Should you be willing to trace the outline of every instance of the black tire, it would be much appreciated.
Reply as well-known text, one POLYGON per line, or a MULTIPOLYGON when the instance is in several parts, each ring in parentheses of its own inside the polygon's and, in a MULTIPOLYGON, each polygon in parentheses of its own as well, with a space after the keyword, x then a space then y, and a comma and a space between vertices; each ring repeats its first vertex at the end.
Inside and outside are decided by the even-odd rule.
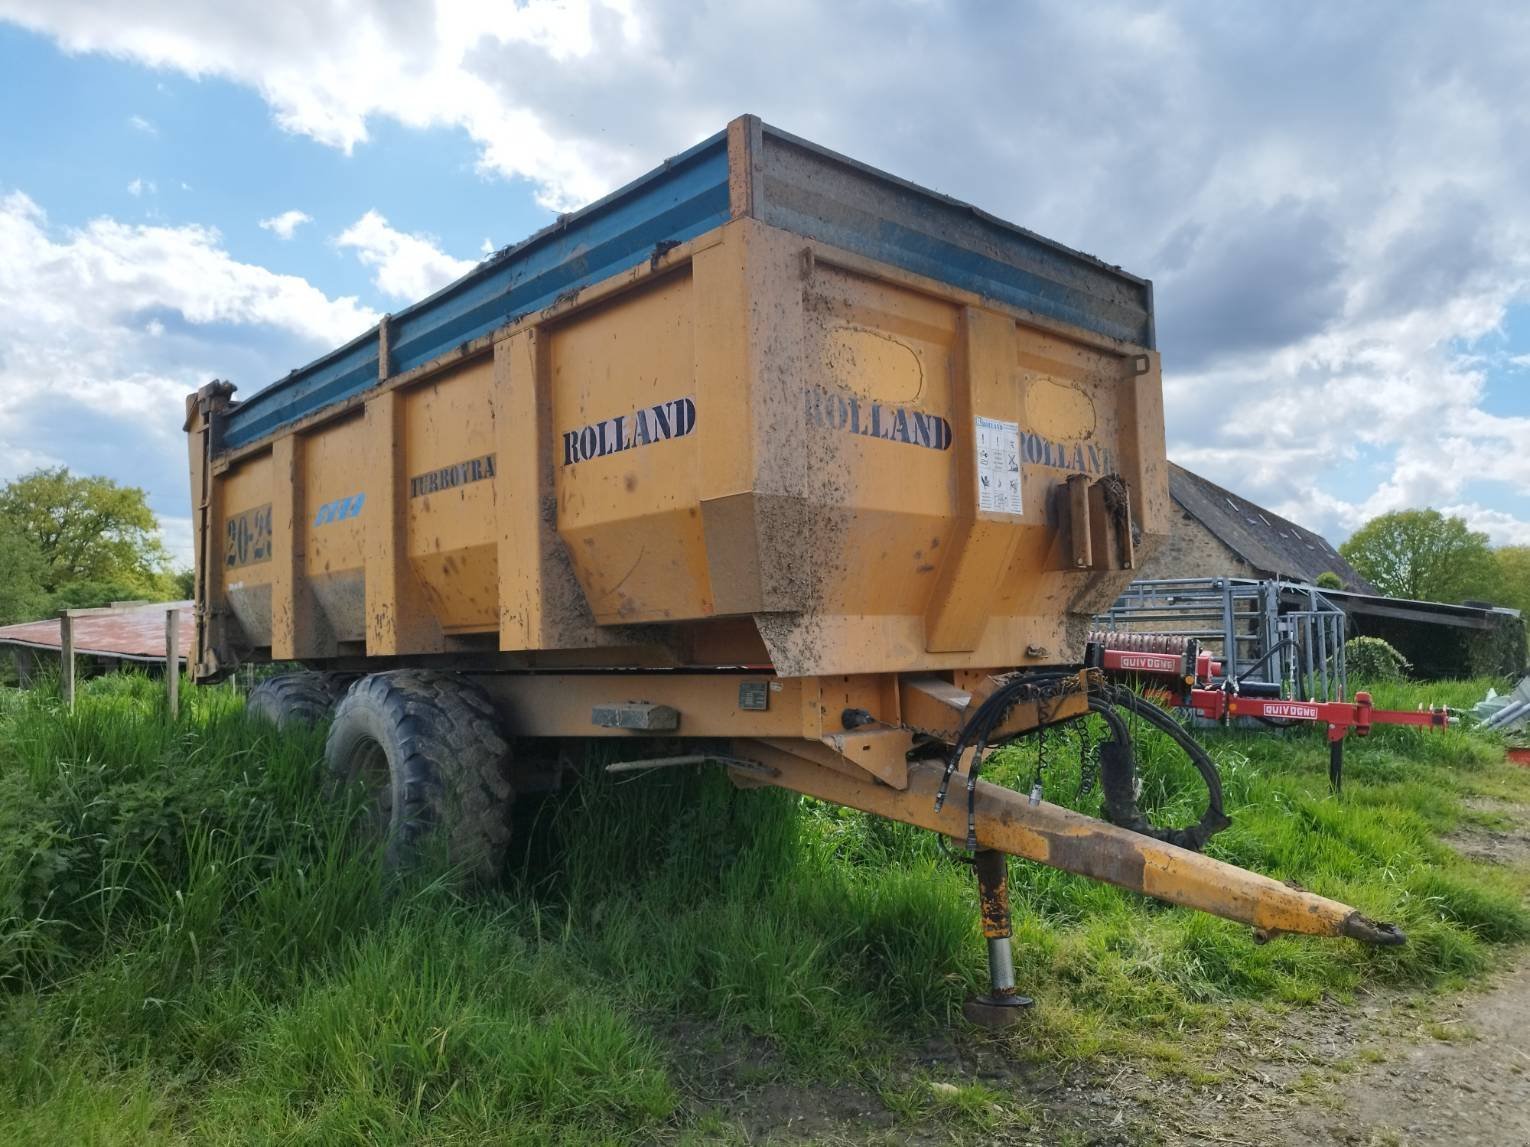
POLYGON ((404 670, 370 675, 356 682, 337 707, 324 750, 331 783, 341 789, 364 785, 379 830, 386 834, 386 865, 392 870, 408 869, 420 859, 422 847, 437 829, 448 860, 473 879, 489 882, 500 875, 510 840, 510 814, 515 796, 509 779, 509 745, 501 733, 493 704, 479 687, 460 675, 422 670, 404 670))
POLYGON ((349 682, 332 675, 319 672, 295 672, 271 677, 259 682, 248 694, 245 707, 248 714, 267 720, 280 729, 295 725, 313 727, 328 719, 349 682))

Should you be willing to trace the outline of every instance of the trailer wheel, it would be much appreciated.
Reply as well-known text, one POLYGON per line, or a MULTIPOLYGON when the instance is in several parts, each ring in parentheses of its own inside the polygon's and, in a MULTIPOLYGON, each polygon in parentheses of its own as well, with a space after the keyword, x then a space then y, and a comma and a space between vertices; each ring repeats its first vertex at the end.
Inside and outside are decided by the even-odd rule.
POLYGON ((295 672, 271 677, 259 682, 248 694, 245 705, 247 714, 267 720, 280 729, 294 725, 313 726, 327 720, 344 692, 350 680, 319 672, 295 672))
POLYGON ((492 880, 499 874, 509 843, 513 791, 509 779, 509 746, 501 733, 493 704, 479 687, 460 675, 420 670, 404 670, 368 675, 354 684, 336 710, 324 751, 331 781, 339 789, 361 785, 373 809, 377 828, 386 835, 385 864, 394 871, 416 864, 428 839, 438 829, 448 860, 476 880, 492 880))

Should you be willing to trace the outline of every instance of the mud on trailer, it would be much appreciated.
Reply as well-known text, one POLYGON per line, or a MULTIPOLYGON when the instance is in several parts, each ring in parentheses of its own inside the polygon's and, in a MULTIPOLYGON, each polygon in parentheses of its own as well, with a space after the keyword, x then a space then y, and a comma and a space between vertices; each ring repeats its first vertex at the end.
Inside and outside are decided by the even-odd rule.
POLYGON ((1344 905, 1204 857, 1194 850, 1223 823, 1216 768, 1170 717, 1081 664, 1085 632, 1169 528, 1164 435, 1150 283, 982 213, 744 117, 641 179, 487 261, 460 280, 241 403, 218 381, 187 400, 196 537, 197 681, 214 681, 244 662, 300 661, 311 670, 259 686, 250 703, 279 720, 333 717, 327 752, 332 770, 371 786, 389 823, 389 854, 402 863, 427 829, 440 830, 461 864, 492 872, 506 847, 508 803, 582 740, 614 739, 621 762, 714 761, 742 785, 773 785, 941 832, 974 853, 993 988, 970 1014, 1000 1021, 1016 1011, 1003 854, 1021 856, 1275 932, 1312 933, 1394 944, 1401 935, 1344 905), (1109 824, 979 779, 988 747, 1093 713, 1106 723, 1100 763, 1109 824), (1127 712, 1174 736, 1207 778, 1207 813, 1191 829, 1156 829, 1137 810, 1127 712))

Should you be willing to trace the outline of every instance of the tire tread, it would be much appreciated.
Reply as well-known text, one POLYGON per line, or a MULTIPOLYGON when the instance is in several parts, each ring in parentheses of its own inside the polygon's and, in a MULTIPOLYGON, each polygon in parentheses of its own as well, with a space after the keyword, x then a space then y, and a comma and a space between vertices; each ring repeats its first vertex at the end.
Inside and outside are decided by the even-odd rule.
POLYGON ((369 675, 355 684, 336 710, 325 753, 333 778, 344 782, 358 736, 365 735, 382 744, 388 757, 394 800, 388 852, 390 866, 408 866, 422 838, 438 826, 444 831, 449 858, 480 879, 492 879, 500 870, 511 838, 509 810, 515 796, 509 775, 510 746, 500 730, 491 699, 466 676, 433 670, 407 669, 369 675))
POLYGON ((334 675, 315 671, 302 671, 276 675, 258 682, 246 697, 245 708, 253 716, 264 718, 281 729, 293 724, 315 726, 328 719, 345 692, 346 681, 334 675))

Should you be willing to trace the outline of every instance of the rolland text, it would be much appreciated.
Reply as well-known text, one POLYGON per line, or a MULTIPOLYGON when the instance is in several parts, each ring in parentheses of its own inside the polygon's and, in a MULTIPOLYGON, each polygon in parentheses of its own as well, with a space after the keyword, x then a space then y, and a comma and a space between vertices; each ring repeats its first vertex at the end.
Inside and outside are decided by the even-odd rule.
POLYGON ((672 400, 594 423, 562 433, 562 464, 566 466, 650 445, 657 442, 688 436, 694 431, 697 419, 696 405, 692 398, 686 397, 672 400))
POLYGON ((835 393, 819 387, 809 387, 806 392, 806 415, 809 424, 848 433, 940 450, 948 450, 952 441, 951 427, 946 419, 938 415, 904 407, 885 405, 869 399, 835 393))

